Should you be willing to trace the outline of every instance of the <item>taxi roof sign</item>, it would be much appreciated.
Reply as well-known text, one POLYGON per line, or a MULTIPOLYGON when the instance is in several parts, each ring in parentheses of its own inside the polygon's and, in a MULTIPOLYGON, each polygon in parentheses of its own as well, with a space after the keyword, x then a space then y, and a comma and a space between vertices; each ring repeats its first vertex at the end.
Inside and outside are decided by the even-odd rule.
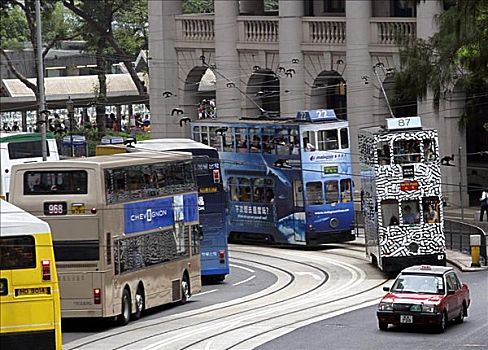
POLYGON ((432 269, 430 265, 421 265, 420 269, 423 270, 430 270, 432 269))

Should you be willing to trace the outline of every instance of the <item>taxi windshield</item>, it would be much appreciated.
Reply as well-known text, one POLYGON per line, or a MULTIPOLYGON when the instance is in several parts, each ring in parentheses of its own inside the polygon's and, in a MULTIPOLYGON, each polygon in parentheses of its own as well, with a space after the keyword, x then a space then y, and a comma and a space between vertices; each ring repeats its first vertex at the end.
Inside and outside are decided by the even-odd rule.
POLYGON ((402 293, 411 293, 434 294, 444 294, 444 284, 442 276, 428 275, 413 275, 401 274, 396 280, 391 288, 391 292, 402 293))

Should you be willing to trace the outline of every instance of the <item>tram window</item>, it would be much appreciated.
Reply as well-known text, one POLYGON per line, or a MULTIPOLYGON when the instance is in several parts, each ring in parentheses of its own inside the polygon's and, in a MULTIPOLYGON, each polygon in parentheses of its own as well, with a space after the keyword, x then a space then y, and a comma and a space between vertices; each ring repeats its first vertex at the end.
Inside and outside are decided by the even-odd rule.
POLYGON ((416 200, 410 200, 406 201, 403 201, 401 206, 402 212, 402 218, 403 224, 416 224, 420 223, 419 202, 416 200))
POLYGON ((318 149, 321 151, 337 150, 339 148, 338 143, 338 132, 337 128, 332 130, 322 130, 318 131, 318 149))
POLYGON ((283 129, 278 131, 274 141, 276 145, 276 154, 287 155, 289 155, 291 150, 290 149, 290 141, 289 132, 287 129, 283 129))
POLYGON ((420 140, 399 140, 394 142, 393 147, 394 158, 396 164, 415 163, 420 161, 420 140))
POLYGON ((383 141, 378 143, 377 151, 378 157, 378 163, 381 165, 390 165, 391 161, 390 156, 390 149, 389 142, 388 142, 383 141))
POLYGON ((209 128, 210 136, 210 146, 215 148, 219 151, 222 151, 222 135, 215 130, 220 129, 217 127, 211 127, 209 128))
POLYGON ((294 154, 299 154, 300 145, 300 141, 298 133, 298 130, 294 128, 293 128, 291 129, 290 130, 290 137, 291 153, 294 154))
POLYGON ((275 136, 275 130, 270 128, 266 128, 262 130, 263 134, 262 143, 263 151, 264 153, 268 153, 270 154, 274 152, 275 145, 273 141, 275 136))
POLYGON ((250 147, 250 151, 254 153, 260 153, 261 151, 261 144, 260 129, 255 128, 251 128, 250 130, 249 128, 249 137, 251 141, 250 147))
POLYGON ((350 179, 344 179, 340 181, 341 193, 341 202, 348 202, 352 201, 351 181, 350 179))
POLYGON ((246 178, 239 178, 238 196, 238 200, 242 202, 250 202, 251 200, 251 186, 250 179, 246 178))
POLYGON ((297 207, 303 207, 304 203, 303 202, 303 189, 302 182, 299 180, 294 180, 293 183, 294 201, 294 205, 297 207))
POLYGON ((326 204, 333 203, 335 203, 339 201, 339 196, 338 185, 337 181, 326 181, 325 184, 326 189, 325 187, 326 192, 325 195, 326 200, 326 204))
POLYGON ((304 131, 302 135, 302 139, 303 143, 304 151, 315 151, 316 147, 317 149, 316 137, 316 133, 313 131, 304 131))
POLYGON ((341 128, 340 131, 341 149, 348 149, 349 147, 349 140, 348 129, 346 128, 341 128))
POLYGON ((238 183, 237 178, 234 177, 230 177, 228 181, 229 186, 230 200, 233 201, 238 201, 238 183))
POLYGON ((431 162, 435 160, 436 159, 435 146, 435 140, 433 139, 426 139, 424 140, 423 141, 423 147, 424 161, 427 162, 431 162))
POLYGON ((265 193, 264 178, 256 178, 254 179, 253 180, 253 196, 252 201, 257 203, 261 203, 265 201, 265 193))
POLYGON ((234 128, 228 128, 228 131, 223 132, 222 136, 223 142, 223 151, 226 152, 233 152, 235 151, 234 138, 234 128))
POLYGON ((247 129, 245 128, 236 128, 235 137, 237 152, 246 153, 248 153, 248 140, 247 129))
POLYGON ((424 220, 425 223, 432 224, 439 223, 440 213, 440 201, 438 197, 426 197, 422 198, 422 205, 424 220))
POLYGON ((201 137, 200 128, 199 126, 195 126, 194 128, 193 126, 193 139, 198 142, 201 142, 201 137))
POLYGON ((206 126, 201 126, 201 130, 200 135, 201 135, 200 140, 200 142, 207 145, 209 144, 208 137, 208 127, 206 126))
POLYGON ((322 182, 318 181, 320 182, 309 182, 306 184, 307 204, 310 205, 319 205, 323 204, 322 182))
POLYGON ((398 201, 394 199, 386 199, 381 202, 382 213, 383 225, 384 227, 389 226, 394 226, 399 225, 399 208, 398 201))

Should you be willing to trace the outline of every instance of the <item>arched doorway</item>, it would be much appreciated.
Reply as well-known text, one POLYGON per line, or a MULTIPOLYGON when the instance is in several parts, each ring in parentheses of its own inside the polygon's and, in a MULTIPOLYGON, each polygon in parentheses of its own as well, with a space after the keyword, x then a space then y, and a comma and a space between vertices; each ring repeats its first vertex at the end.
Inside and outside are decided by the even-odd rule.
POLYGON ((211 69, 204 67, 194 67, 190 72, 185 80, 184 95, 184 102, 182 108, 186 117, 189 117, 193 120, 198 119, 198 112, 199 108, 202 103, 209 103, 209 101, 215 101, 215 76, 211 69))
POLYGON ((311 96, 310 109, 333 109, 338 117, 342 119, 347 119, 347 100, 346 95, 347 91, 345 81, 339 73, 335 71, 322 71, 314 81, 311 91, 311 96))
POLYGON ((248 114, 252 113, 255 115, 262 113, 256 105, 257 105, 265 111, 268 112, 275 112, 279 113, 280 109, 280 84, 279 79, 273 71, 268 69, 259 69, 252 74, 249 79, 246 92, 247 96, 246 100, 246 110, 248 114), (250 102, 250 99, 255 102, 250 102))

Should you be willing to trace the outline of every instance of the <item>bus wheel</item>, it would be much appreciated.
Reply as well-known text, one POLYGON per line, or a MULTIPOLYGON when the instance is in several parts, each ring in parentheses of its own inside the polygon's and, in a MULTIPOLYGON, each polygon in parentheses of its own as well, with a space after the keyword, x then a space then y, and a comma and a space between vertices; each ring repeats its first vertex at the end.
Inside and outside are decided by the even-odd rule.
POLYGON ((184 274, 181 281, 181 300, 180 302, 181 304, 185 304, 190 297, 190 286, 187 275, 185 274, 184 274))
POLYGON ((134 314, 132 315, 132 319, 135 320, 139 319, 141 317, 143 310, 144 312, 145 306, 144 290, 142 286, 143 285, 139 285, 136 292, 135 297, 135 307, 136 309, 134 314))
POLYGON ((128 290, 129 289, 124 289, 122 297, 122 302, 121 313, 118 318, 118 321, 119 325, 123 326, 128 324, 130 320, 131 310, 131 305, 130 294, 128 290))

